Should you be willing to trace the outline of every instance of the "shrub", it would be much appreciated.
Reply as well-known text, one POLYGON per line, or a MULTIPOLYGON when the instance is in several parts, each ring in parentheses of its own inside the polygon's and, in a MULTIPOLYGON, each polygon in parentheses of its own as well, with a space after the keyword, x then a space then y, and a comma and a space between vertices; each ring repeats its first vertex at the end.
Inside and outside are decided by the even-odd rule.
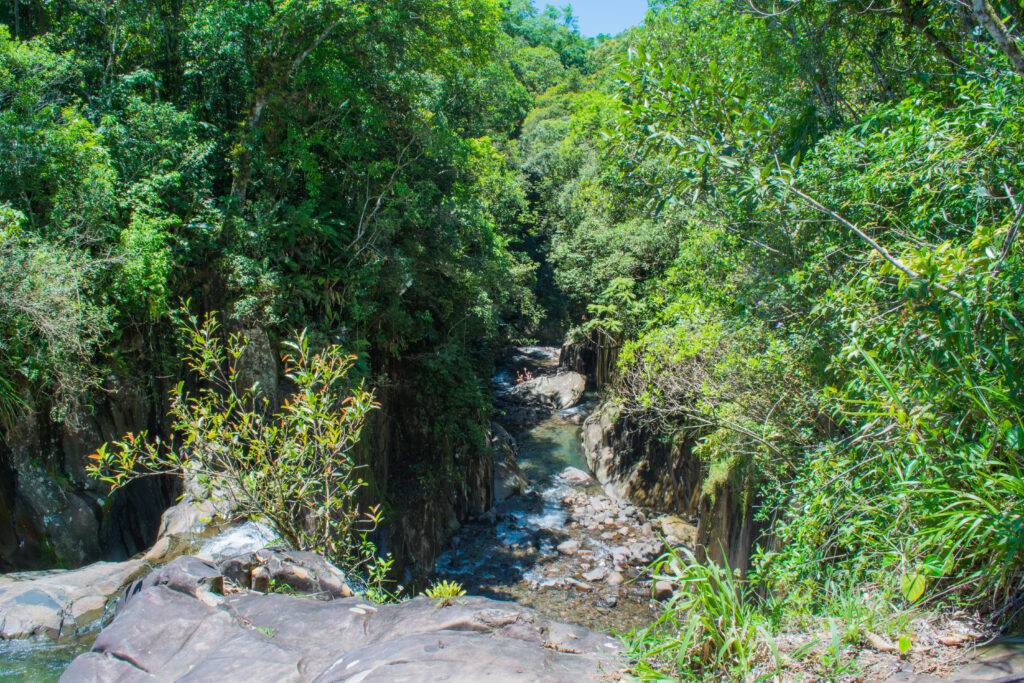
POLYGON ((350 571, 359 567, 368 573, 371 587, 378 586, 388 561, 379 559, 368 536, 379 521, 379 510, 361 511, 355 496, 363 484, 352 456, 368 412, 375 406, 371 392, 346 378, 355 358, 333 344, 314 354, 304 333, 288 345, 291 353, 285 357, 286 375, 295 386, 279 411, 269 417, 270 401, 258 385, 241 386, 236 366, 247 340, 235 334, 223 336, 213 315, 200 323, 193 316, 181 325, 186 337, 184 363, 195 375, 195 391, 188 391, 183 381, 173 389, 170 414, 180 442, 172 446, 158 439, 129 433, 123 440, 102 446, 91 458, 90 473, 115 487, 139 477, 168 472, 194 477, 208 494, 224 491, 241 515, 267 520, 283 540, 295 548, 317 552, 350 571))

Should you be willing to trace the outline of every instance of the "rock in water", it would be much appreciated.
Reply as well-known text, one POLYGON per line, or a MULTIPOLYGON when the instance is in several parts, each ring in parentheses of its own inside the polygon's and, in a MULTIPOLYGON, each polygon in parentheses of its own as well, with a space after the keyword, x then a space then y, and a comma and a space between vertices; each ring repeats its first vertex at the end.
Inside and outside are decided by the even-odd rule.
POLYGON ((135 560, 117 563, 96 563, 77 570, 57 570, 20 573, 0 576, 0 639, 26 638, 31 636, 66 637, 88 629, 102 615, 107 604, 129 583, 147 570, 143 562, 135 560))
POLYGON ((562 470, 558 476, 563 480, 569 483, 579 485, 583 485, 591 483, 594 481, 590 474, 574 467, 569 466, 562 470))
POLYGON ((579 551, 580 547, 579 541, 573 540, 567 540, 557 545, 557 551, 562 554, 568 556, 573 556, 579 551))
POLYGON ((497 502, 522 493, 527 489, 529 481, 517 463, 518 447, 515 440, 501 425, 491 422, 489 436, 491 447, 494 453, 494 500, 497 502))
POLYGON ((510 389, 503 395, 503 399, 530 405, 543 405, 563 409, 569 408, 576 405, 580 400, 585 390, 586 380, 584 376, 575 372, 569 372, 551 376, 543 376, 523 382, 510 389))
POLYGON ((77 657, 60 679, 65 682, 90 681, 194 680, 199 681, 370 681, 425 680, 474 681, 489 679, 503 681, 544 681, 619 680, 618 641, 584 628, 554 622, 536 612, 516 604, 475 597, 454 598, 449 604, 423 597, 393 605, 376 605, 360 598, 321 600, 285 595, 248 592, 211 596, 213 565, 188 557, 176 560, 161 571, 177 566, 165 582, 156 581, 128 597, 112 623, 100 634, 91 652, 77 657), (189 586, 189 576, 204 586, 189 586))

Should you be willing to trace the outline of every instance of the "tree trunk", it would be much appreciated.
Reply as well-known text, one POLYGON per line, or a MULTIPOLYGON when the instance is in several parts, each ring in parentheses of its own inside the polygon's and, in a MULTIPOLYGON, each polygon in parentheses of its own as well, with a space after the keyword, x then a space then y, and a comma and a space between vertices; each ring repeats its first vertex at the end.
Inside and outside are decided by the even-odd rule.
POLYGON ((1001 19, 989 0, 972 0, 972 9, 976 19, 986 30, 997 45, 1007 57, 1013 70, 1024 77, 1024 54, 1013 37, 1007 30, 1001 19))

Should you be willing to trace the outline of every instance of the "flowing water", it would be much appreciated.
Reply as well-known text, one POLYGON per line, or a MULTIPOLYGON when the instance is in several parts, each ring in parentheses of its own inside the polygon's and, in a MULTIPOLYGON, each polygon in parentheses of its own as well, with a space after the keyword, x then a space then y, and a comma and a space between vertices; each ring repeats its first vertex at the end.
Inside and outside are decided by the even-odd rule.
POLYGON ((610 500, 590 477, 582 446, 580 426, 595 398, 587 395, 581 405, 567 410, 524 408, 502 404, 501 394, 515 383, 516 375, 553 373, 557 364, 557 350, 549 347, 524 347, 502 360, 493 382, 497 406, 504 411, 498 418, 518 442, 518 464, 531 483, 525 494, 499 502, 486 516, 466 524, 435 564, 436 578, 457 581, 471 594, 513 600, 557 619, 594 628, 623 632, 650 623, 655 616, 650 601, 650 582, 642 568, 659 551, 643 512, 623 501, 610 500))
MULTIPOLYGON (((556 371, 557 348, 524 346, 500 363, 492 383, 502 423, 518 442, 518 464, 531 483, 525 493, 498 503, 488 514, 465 525, 436 563, 435 578, 459 581, 470 594, 516 601, 562 621, 623 633, 650 623, 656 616, 645 566, 660 550, 643 510, 606 496, 589 474, 582 446, 580 425, 594 403, 594 396, 585 396, 582 404, 564 411, 505 405, 500 395, 516 383, 518 373, 549 374, 556 371)), ((15 683, 50 683, 57 680, 73 658, 89 649, 98 631, 92 630, 71 641, 56 644, 46 641, 0 641, 0 681, 15 683)), ((237 535, 251 532, 244 527, 210 541, 203 550, 234 547, 237 535)))
POLYGON ((64 670, 76 656, 89 650, 98 632, 93 632, 64 643, 56 644, 50 641, 34 640, 20 640, 0 641, 0 681, 7 683, 50 683, 58 680, 64 670))

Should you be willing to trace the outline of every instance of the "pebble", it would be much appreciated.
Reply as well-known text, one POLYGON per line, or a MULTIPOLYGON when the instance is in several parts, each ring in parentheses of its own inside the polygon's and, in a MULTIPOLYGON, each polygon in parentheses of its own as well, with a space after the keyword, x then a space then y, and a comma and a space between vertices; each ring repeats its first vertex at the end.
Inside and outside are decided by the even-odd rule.
POLYGON ((598 567, 594 569, 583 574, 583 578, 590 582, 594 582, 599 581, 603 579, 607 576, 608 572, 603 568, 598 567))
POLYGON ((671 598, 673 594, 673 586, 671 582, 663 580, 660 580, 654 583, 653 596, 655 600, 662 601, 671 598))
POLYGON ((572 577, 568 577, 564 580, 566 584, 576 587, 581 590, 589 591, 594 590, 593 587, 588 584, 578 580, 572 577))
POLYGON ((618 572, 611 572, 606 579, 606 583, 610 586, 619 586, 624 582, 624 578, 622 574, 618 572))
POLYGON ((568 540, 559 544, 557 547, 558 552, 563 555, 569 556, 573 556, 579 551, 580 547, 579 541, 573 540, 568 540))

